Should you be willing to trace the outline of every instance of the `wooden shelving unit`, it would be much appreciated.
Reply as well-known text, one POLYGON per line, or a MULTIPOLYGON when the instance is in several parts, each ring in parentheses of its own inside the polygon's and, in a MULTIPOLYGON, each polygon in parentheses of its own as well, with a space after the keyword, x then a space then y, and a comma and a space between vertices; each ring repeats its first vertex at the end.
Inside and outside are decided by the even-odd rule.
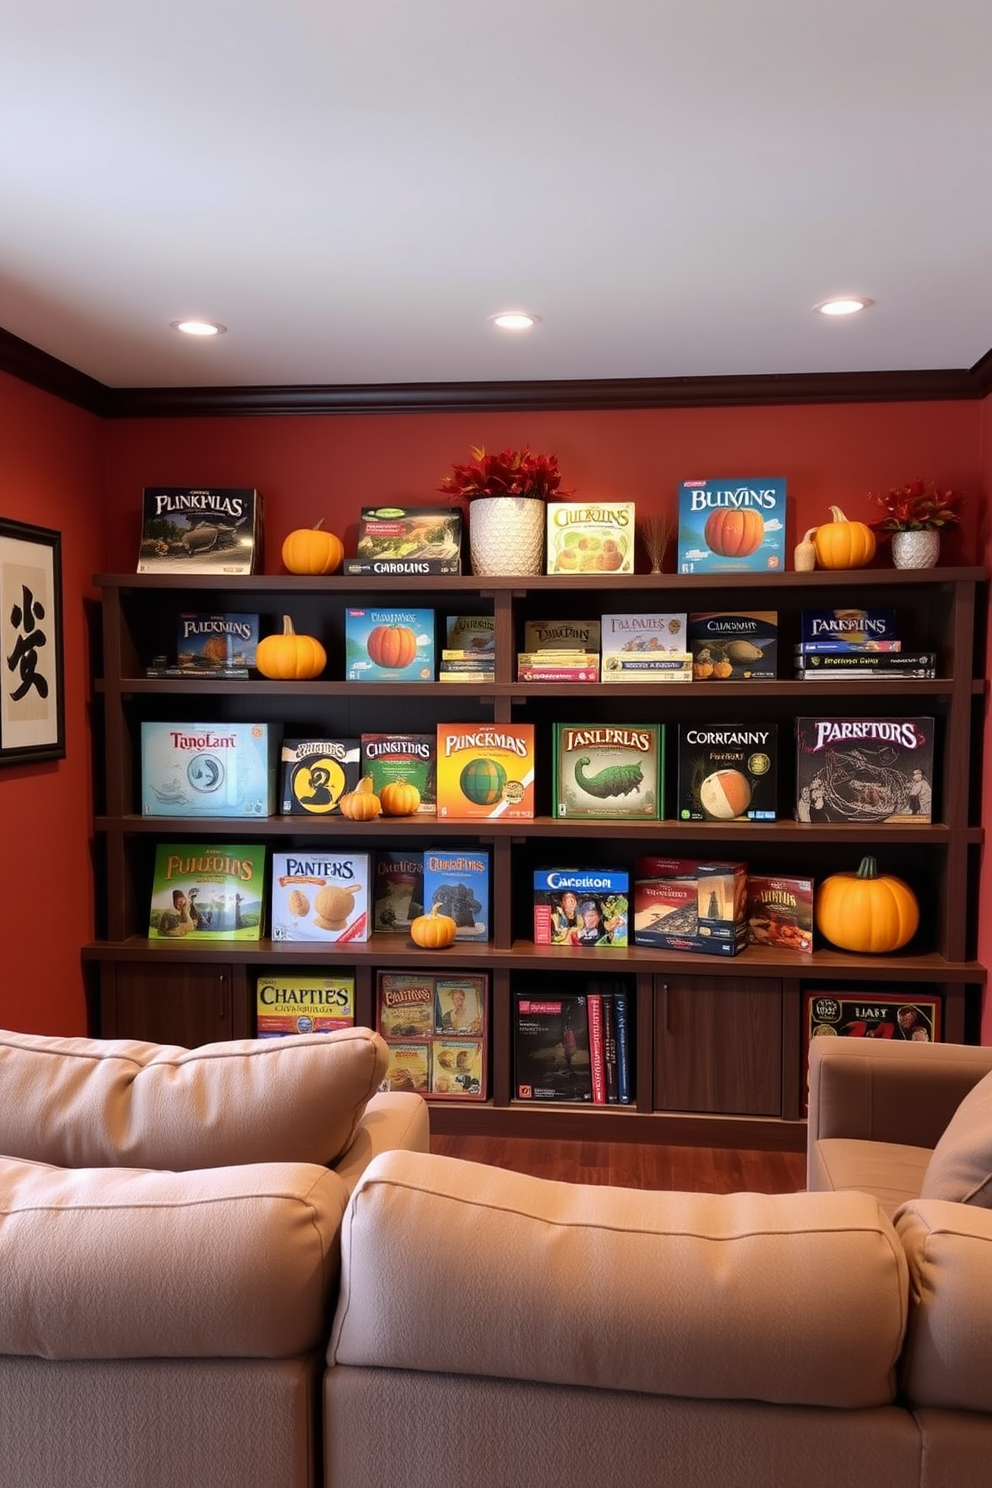
POLYGON ((102 1033, 190 1044, 252 1033, 255 977, 267 969, 335 963, 355 968, 358 1020, 371 1021, 375 971, 438 961, 395 936, 341 949, 305 944, 162 945, 145 937, 154 845, 164 837, 266 842, 273 848, 312 845, 315 836, 335 849, 461 841, 487 845, 492 853, 493 942, 444 952, 445 966, 489 969, 493 981, 491 1100, 484 1104, 434 1103, 435 1130, 797 1148, 803 1141, 800 1022, 803 993, 810 988, 941 991, 946 1038, 975 1039, 985 970, 974 958, 975 904, 981 834, 977 795, 984 688, 975 642, 984 612, 984 573, 978 568, 762 575, 391 579, 97 575, 103 599, 103 667, 95 689, 103 761, 95 823, 100 937, 85 948, 102 1033), (537 816, 532 822, 460 822, 413 818, 369 823, 277 817, 254 821, 144 818, 139 814, 138 737, 141 720, 273 722, 289 733, 355 734, 395 727, 399 703, 404 727, 431 731, 438 721, 534 721, 538 740, 537 816), (853 865, 867 849, 914 885, 924 911, 920 931, 903 953, 868 958, 820 948, 807 957, 753 947, 733 959, 646 950, 595 952, 532 945, 531 874, 536 866, 629 866, 644 851, 745 860, 757 871, 821 876, 853 865), (937 680, 715 682, 687 685, 518 685, 512 677, 525 619, 643 610, 777 609, 781 672, 786 668, 802 607, 893 605, 901 616, 906 644, 938 651, 937 680), (675 724, 684 721, 776 723, 779 731, 778 822, 715 824, 558 821, 551 816, 550 743, 552 722, 590 720, 668 724, 666 806, 675 798, 675 724), (635 993, 636 1107, 538 1106, 513 1102, 509 994, 603 962, 635 993), (933 822, 889 825, 801 824, 792 820, 795 717, 826 709, 833 717, 931 715, 937 723, 933 822), (492 613, 496 619, 497 680, 479 687, 342 682, 345 608, 404 595, 439 614, 492 613), (181 610, 258 611, 270 630, 284 613, 328 647, 328 680, 296 682, 147 679, 143 669, 154 654, 173 650, 176 617, 181 610))

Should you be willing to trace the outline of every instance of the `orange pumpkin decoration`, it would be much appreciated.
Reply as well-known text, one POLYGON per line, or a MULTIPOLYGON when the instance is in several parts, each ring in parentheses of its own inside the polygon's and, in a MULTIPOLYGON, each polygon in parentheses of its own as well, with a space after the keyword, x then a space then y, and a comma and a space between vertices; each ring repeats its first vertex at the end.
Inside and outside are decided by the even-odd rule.
POLYGON ((282 546, 282 560, 287 570, 295 574, 320 575, 332 573, 337 569, 343 559, 344 549, 341 541, 335 534, 321 530, 322 518, 313 528, 295 530, 289 533, 282 546))
POLYGON ((389 816, 408 816, 416 813, 421 803, 421 793, 417 787, 402 779, 386 783, 381 789, 380 796, 383 813, 389 816))
POLYGON ((343 816, 352 821, 363 822, 372 820, 379 816, 382 808, 379 796, 374 793, 372 777, 366 776, 361 779, 355 790, 342 795, 338 803, 338 809, 343 816))
POLYGON ((267 678, 286 680, 308 679, 319 676, 323 671, 327 662, 326 650, 315 637, 295 634, 290 616, 283 616, 283 633, 264 638, 259 642, 256 652, 256 667, 267 678))
POLYGON ((451 945, 455 940, 457 929, 455 919, 440 912, 436 903, 430 914, 418 916, 410 924, 410 935, 416 945, 426 949, 440 949, 451 945))
POLYGON ((722 556, 743 557, 755 552, 764 539, 765 525, 763 515, 754 508, 735 508, 721 507, 713 511, 707 519, 704 529, 704 540, 712 552, 722 556))
MULTIPOLYGON (((822 568, 833 570, 859 568, 869 564, 876 552, 876 538, 870 527, 861 521, 849 521, 838 506, 830 506, 831 520, 811 531, 817 561, 822 568)), ((810 538, 809 532, 804 542, 810 538)))
POLYGON ((831 943, 842 949, 858 952, 883 953, 897 950, 909 942, 919 926, 919 905, 913 890, 902 879, 889 875, 879 875, 875 857, 865 856, 857 871, 834 874, 823 881, 818 889, 815 902, 816 926, 831 943))
POLYGON ((369 634, 367 642, 367 650, 370 658, 377 666, 389 669, 401 669, 410 665, 417 658, 417 643, 415 634, 409 627, 401 625, 380 625, 374 627, 369 634))

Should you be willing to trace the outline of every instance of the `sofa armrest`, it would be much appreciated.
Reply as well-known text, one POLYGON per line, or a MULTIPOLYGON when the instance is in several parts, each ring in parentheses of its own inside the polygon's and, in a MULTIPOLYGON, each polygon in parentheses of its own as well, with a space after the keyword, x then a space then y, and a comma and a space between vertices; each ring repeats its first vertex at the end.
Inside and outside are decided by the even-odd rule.
POLYGON ((345 1184, 350 1193, 373 1158, 383 1152, 398 1150, 425 1153, 429 1151, 429 1110, 426 1100, 413 1093, 377 1093, 371 1098, 352 1141, 334 1165, 334 1171, 345 1184))
POLYGON ((810 1041, 809 1066, 808 1150, 821 1138, 844 1138, 933 1148, 965 1095, 992 1069, 992 1048, 938 1043, 895 1042, 858 1038, 815 1038, 810 1041))

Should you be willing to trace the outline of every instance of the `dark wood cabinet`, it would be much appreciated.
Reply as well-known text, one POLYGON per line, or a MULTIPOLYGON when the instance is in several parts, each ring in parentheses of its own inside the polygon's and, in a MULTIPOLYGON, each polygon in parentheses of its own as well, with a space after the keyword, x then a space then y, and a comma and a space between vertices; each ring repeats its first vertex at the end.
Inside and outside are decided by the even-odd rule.
POLYGON ((978 569, 882 570, 779 575, 390 578, 386 593, 372 580, 339 577, 102 575, 103 665, 94 687, 103 747, 95 823, 102 936, 83 951, 99 986, 100 1032, 188 1044, 251 1033, 256 975, 328 963, 354 969, 359 1020, 371 1019, 376 970, 435 965, 438 958, 395 936, 341 948, 302 943, 161 946, 146 938, 154 845, 163 839, 262 841, 273 851, 320 845, 343 851, 458 843, 485 845, 491 854, 492 932, 490 943, 443 952, 445 967, 489 970, 493 988, 490 1101, 433 1104, 432 1121, 437 1131, 520 1133, 799 1147, 802 1141, 802 1006, 809 989, 870 989, 875 996, 922 986, 942 994, 946 1038, 976 1039, 985 969, 974 959, 978 870, 983 838, 978 809, 984 690, 975 644, 984 627, 984 574, 978 569), (532 821, 457 821, 418 817, 359 824, 338 818, 168 819, 141 816, 138 744, 142 720, 269 721, 289 735, 321 731, 344 736, 395 728, 401 716, 405 728, 432 731, 438 722, 533 721, 537 740, 536 815, 532 821), (858 956, 819 945, 807 956, 754 945, 734 959, 648 949, 592 951, 533 945, 531 883, 539 866, 629 867, 644 853, 747 861, 754 872, 813 876, 856 867, 865 851, 912 883, 922 906, 921 930, 896 955, 858 956), (524 685, 514 679, 527 619, 592 618, 611 612, 725 609, 731 606, 779 613, 779 680, 669 685, 524 685), (514 988, 554 988, 591 967, 624 979, 636 1006, 636 1103, 632 1108, 538 1106, 514 1101, 509 1011, 514 988), (814 710, 837 716, 933 716, 936 738, 932 821, 859 825, 795 821, 794 721, 814 710), (349 605, 405 601, 437 613, 494 615, 497 651, 495 681, 478 685, 348 683, 344 678, 344 614, 349 605), (552 814, 551 743, 554 722, 662 723, 666 728, 665 817, 661 822, 557 820, 552 814), (778 820, 751 823, 686 822, 675 819, 676 737, 679 722, 774 722, 779 732, 778 820), (283 614, 324 643, 330 660, 324 677, 301 682, 150 678, 144 672, 153 656, 174 651, 177 616, 183 610, 259 612, 264 634, 280 627, 283 614), (794 680, 788 669, 802 608, 891 605, 904 625, 906 646, 937 651, 939 677, 876 683, 794 680))

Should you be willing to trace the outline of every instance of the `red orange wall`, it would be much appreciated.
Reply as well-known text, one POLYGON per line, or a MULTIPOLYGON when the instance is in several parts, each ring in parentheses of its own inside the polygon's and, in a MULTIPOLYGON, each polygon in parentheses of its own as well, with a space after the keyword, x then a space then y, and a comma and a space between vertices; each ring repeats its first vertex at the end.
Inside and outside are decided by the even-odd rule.
POLYGON ((7 912, 0 976, 0 1026, 79 1034, 87 1028, 79 948, 95 934, 91 866, 91 780, 85 611, 93 571, 134 571, 141 490, 146 483, 254 485, 266 496, 267 571, 280 571, 279 549, 286 530, 324 518, 328 526, 352 538, 359 506, 404 500, 421 505, 439 499, 436 488, 453 463, 466 460, 471 445, 530 447, 559 454, 565 484, 582 497, 634 499, 642 510, 674 510, 676 483, 687 476, 784 475, 791 497, 789 550, 806 527, 825 519, 830 504, 840 504, 850 517, 873 518, 866 491, 922 476, 937 479, 972 495, 963 532, 946 543, 944 562, 978 558, 980 493, 992 494, 992 402, 628 411, 591 413, 371 415, 101 421, 0 374, 0 514, 57 528, 63 532, 68 757, 59 763, 0 770, 0 893, 7 912))
MULTIPOLYGON (((982 785, 982 819, 986 834, 980 884, 979 909, 978 958, 988 967, 992 962, 992 874, 989 870, 989 841, 992 837, 992 718, 987 687, 985 703, 985 754, 982 785)), ((987 572, 992 572, 992 395, 982 403, 979 442, 980 467, 979 478, 983 497, 978 539, 987 572)), ((985 998, 981 1034, 981 1043, 992 1046, 992 996, 987 992, 985 998)), ((986 640, 986 676, 992 668, 992 610, 990 610, 989 629, 986 640)))
POLYGON ((91 593, 90 576, 105 560, 103 498, 105 428, 99 419, 0 373, 0 515, 62 532, 66 759, 56 762, 0 767, 0 903, 3 907, 2 953, 0 957, 0 1025, 17 1030, 72 1034, 86 1032, 86 1012, 79 948, 94 935, 94 895, 91 857, 92 777, 88 701, 90 693, 87 613, 84 602, 91 593))

